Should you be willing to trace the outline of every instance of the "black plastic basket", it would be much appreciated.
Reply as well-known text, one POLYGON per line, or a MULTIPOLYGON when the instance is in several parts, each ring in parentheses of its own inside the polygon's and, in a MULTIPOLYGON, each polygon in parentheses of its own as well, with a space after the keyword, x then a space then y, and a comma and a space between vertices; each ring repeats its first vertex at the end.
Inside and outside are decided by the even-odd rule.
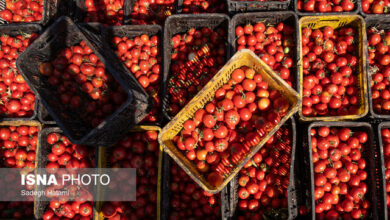
MULTIPOLYGON (((16 22, 12 22, 10 23, 6 21, 1 18, 0 19, 0 25, 11 24, 21 25, 26 24, 36 24, 45 25, 48 23, 50 16, 50 2, 48 1, 56 1, 54 0, 43 0, 43 9, 42 18, 40 21, 28 22, 29 23, 23 22, 19 22, 21 23, 16 22)), ((5 6, 5 0, 0 0, 0 2, 2 2, 5 6)))
MULTIPOLYGON (((172 47, 171 40, 172 36, 176 34, 183 33, 187 31, 191 28, 195 28, 208 27, 212 29, 223 26, 224 27, 229 28, 230 19, 227 15, 221 14, 200 14, 196 15, 175 15, 168 17, 165 23, 164 32, 164 40, 163 44, 164 48, 163 61, 163 97, 163 111, 164 117, 168 120, 172 120, 173 117, 168 114, 169 102, 169 97, 168 92, 167 83, 169 79, 171 62, 172 47)), ((227 41, 227 59, 231 58, 230 57, 230 46, 227 41)))
MULTIPOLYGON (((163 55, 162 57, 163 51, 163 37, 162 30, 161 26, 157 25, 123 25, 121 26, 113 26, 104 28, 103 33, 105 38, 105 42, 107 42, 110 46, 112 41, 111 40, 113 36, 122 37, 127 36, 125 37, 133 38, 145 34, 149 36, 157 35, 160 40, 160 45, 159 49, 160 51, 161 61, 160 66, 163 71, 163 55)), ((160 115, 159 116, 159 120, 155 123, 146 123, 146 125, 152 125, 161 126, 164 119, 162 115, 162 107, 159 111, 160 115)), ((161 75, 161 79, 159 95, 163 101, 163 92, 164 82, 162 79, 162 72, 161 75)))
MULTIPOLYGON (((288 25, 289 25, 295 29, 293 40, 294 40, 293 45, 294 45, 291 49, 293 53, 293 61, 295 64, 298 63, 299 57, 300 42, 299 39, 299 24, 297 15, 291 11, 278 11, 273 12, 259 12, 238 14, 234 16, 231 20, 229 34, 229 41, 232 49, 231 54, 235 54, 237 46, 236 43, 236 39, 235 28, 240 25, 245 25, 249 23, 253 24, 257 22, 263 22, 267 27, 267 24, 273 25, 277 25, 278 23, 283 22, 288 25)), ((291 74, 294 74, 293 80, 297 80, 299 69, 297 65, 293 65, 292 69, 291 74)), ((297 82, 292 83, 294 89, 297 89, 297 82)))
POLYGON ((312 160, 311 138, 310 131, 313 128, 323 127, 321 126, 344 128, 349 128, 353 131, 367 131, 368 139, 362 151, 362 158, 367 159, 367 165, 366 169, 367 175, 367 184, 368 188, 366 197, 371 203, 371 207, 369 219, 384 219, 384 215, 385 211, 383 210, 384 202, 383 193, 379 189, 383 187, 383 183, 375 181, 377 173, 375 172, 377 165, 376 166, 377 159, 375 156, 379 152, 375 143, 375 138, 371 124, 364 122, 344 122, 314 122, 308 126, 305 137, 305 149, 300 149, 303 153, 304 167, 306 175, 310 175, 309 179, 301 180, 309 182, 306 186, 305 193, 308 200, 306 202, 310 211, 309 216, 310 218, 315 219, 315 211, 314 188, 314 170, 312 160))
MULTIPOLYGON (((172 194, 171 196, 170 187, 170 175, 171 177, 170 171, 171 163, 175 163, 171 157, 167 154, 165 153, 163 154, 162 169, 162 181, 161 188, 162 186, 161 195, 161 220, 167 220, 169 219, 170 209, 170 201, 172 194)), ((230 209, 229 204, 229 197, 228 188, 230 187, 225 187, 221 192, 221 219, 227 219, 228 214, 230 209)))
MULTIPOLYGON (((390 30, 390 16, 368 16, 365 18, 366 28, 366 34, 370 27, 375 27, 386 30, 390 30)), ((370 68, 369 62, 368 55, 366 55, 367 59, 366 58, 367 75, 368 79, 367 80, 368 86, 367 84, 368 91, 369 109, 370 113, 370 117, 371 117, 379 119, 390 119, 390 114, 388 114, 388 115, 375 113, 374 108, 373 110, 372 95, 372 91, 370 85, 372 78, 369 70, 370 68)))
MULTIPOLYGON (((52 127, 48 128, 44 128, 39 134, 38 138, 40 146, 37 153, 37 168, 45 168, 46 166, 49 162, 48 158, 48 154, 51 152, 51 148, 49 144, 48 144, 46 140, 48 135, 54 132, 61 134, 63 134, 63 132, 60 128, 56 127, 52 127)), ((42 219, 42 217, 44 213, 50 202, 48 201, 43 201, 39 199, 39 196, 35 196, 34 201, 34 214, 36 219, 42 219)), ((43 191, 45 190, 45 186, 41 185, 36 185, 35 191, 43 191)), ((96 151, 95 158, 95 167, 91 167, 96 169, 97 165, 97 147, 95 147, 95 153, 96 151)))
MULTIPOLYGON (((37 117, 40 122, 46 125, 52 125, 56 124, 56 123, 50 115, 50 114, 40 101, 38 101, 37 117)), ((101 27, 100 24, 96 23, 82 23, 81 26, 86 27, 92 29, 97 33, 101 31, 101 27)))
MULTIPOLYGON (((15 36, 20 35, 24 33, 30 34, 33 33, 41 33, 42 29, 40 25, 36 24, 30 24, 27 23, 23 24, 15 24, 1 25, 0 28, 0 35, 4 35, 3 34, 11 36, 15 36)), ((23 120, 27 119, 28 120, 32 120, 36 118, 38 106, 38 98, 36 95, 35 100, 35 105, 33 114, 30 117, 26 118, 4 118, 1 120, 23 120)))
POLYGON ((375 156, 377 157, 376 164, 376 172, 377 190, 379 191, 381 199, 383 199, 383 203, 382 207, 383 211, 381 214, 384 216, 380 216, 380 219, 388 219, 389 210, 387 208, 387 200, 386 183, 385 170, 384 159, 383 146, 383 142, 381 132, 381 130, 386 128, 390 128, 390 122, 383 122, 378 125, 377 133, 377 137, 379 146, 379 149, 378 146, 376 147, 377 151, 375 156))
POLYGON ((256 0, 250 1, 243 1, 227 0, 227 4, 229 13, 232 14, 245 12, 266 11, 273 11, 288 10, 291 0, 279 1, 265 1, 261 2, 256 0))
POLYGON ((294 0, 293 5, 294 3, 293 7, 295 11, 296 14, 301 17, 302 16, 316 16, 333 15, 347 15, 358 14, 360 10, 360 0, 355 1, 355 7, 352 11, 346 12, 328 12, 324 13, 316 12, 311 12, 299 11, 297 8, 297 1, 299 0, 294 0))
POLYGON ((56 122, 62 129, 71 142, 75 144, 109 146, 122 138, 132 126, 138 123, 146 116, 150 109, 151 105, 151 101, 148 95, 133 76, 117 58, 115 54, 103 40, 101 35, 95 35, 93 28, 80 28, 67 17, 61 17, 40 36, 18 59, 16 63, 18 68, 33 91, 40 96, 42 103, 56 122), (126 102, 103 122, 95 128, 88 127, 80 116, 80 111, 75 110, 70 111, 62 104, 58 98, 54 98, 52 93, 53 89, 46 81, 39 72, 39 63, 48 61, 54 57, 60 50, 79 42, 83 39, 104 64, 108 72, 111 73, 123 89, 128 95, 126 102))
MULTIPOLYGON (((289 179, 290 183, 287 189, 288 199, 288 219, 294 219, 297 217, 298 211, 296 193, 296 179, 295 170, 297 166, 297 161, 295 157, 296 153, 297 133, 295 121, 292 116, 286 123, 283 127, 290 127, 292 131, 291 136, 292 134, 291 149, 291 156, 290 175, 289 179)), ((237 219, 237 215, 239 211, 237 208, 237 206, 239 199, 237 191, 239 186, 238 183, 238 175, 232 179, 228 186, 228 190, 222 193, 228 192, 229 203, 229 211, 226 217, 229 219, 237 219)))

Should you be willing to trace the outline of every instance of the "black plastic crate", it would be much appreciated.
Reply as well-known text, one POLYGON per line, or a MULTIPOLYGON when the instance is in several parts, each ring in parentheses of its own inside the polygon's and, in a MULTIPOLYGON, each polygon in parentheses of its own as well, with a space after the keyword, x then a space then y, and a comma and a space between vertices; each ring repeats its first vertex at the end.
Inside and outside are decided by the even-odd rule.
MULTIPOLYGON (((19 25, 28 24, 36 24, 45 25, 49 22, 51 11, 50 13, 51 5, 50 7, 51 2, 49 1, 58 1, 56 0, 43 0, 43 8, 42 19, 38 21, 31 22, 25 23, 27 22, 14 22, 8 23, 10 22, 6 21, 1 18, 0 19, 0 25, 9 24, 15 24, 19 25)), ((4 5, 6 5, 5 0, 0 0, 0 3, 4 5)), ((1 9, 0 11, 2 11, 1 9)))
MULTIPOLYGON (((288 199, 288 219, 295 219, 298 214, 297 200, 296 191, 296 180, 297 178, 295 174, 295 170, 297 169, 297 160, 295 157, 296 153, 297 133, 296 125, 295 121, 292 116, 286 123, 283 127, 287 127, 291 128, 291 157, 290 172, 289 181, 290 183, 287 189, 288 199)), ((239 200, 238 193, 238 186, 239 188, 238 179, 238 175, 232 179, 228 186, 228 189, 223 192, 224 193, 228 192, 228 195, 226 195, 229 199, 229 211, 226 217, 229 219, 236 219, 239 212, 237 205, 239 200)))
POLYGON ((384 184, 376 182, 376 168, 377 158, 374 156, 378 154, 377 146, 375 143, 375 138, 371 124, 364 122, 351 122, 341 121, 339 122, 315 122, 309 125, 308 125, 305 136, 303 139, 306 144, 304 145, 304 149, 301 149, 303 153, 303 164, 302 168, 305 169, 305 179, 301 180, 308 182, 305 186, 306 188, 304 193, 307 200, 305 202, 309 209, 309 215, 307 218, 315 219, 316 214, 315 213, 314 184, 314 170, 312 160, 311 138, 310 131, 313 128, 318 128, 324 126, 331 128, 333 127, 342 128, 349 128, 353 131, 364 131, 368 134, 368 139, 363 148, 362 157, 368 162, 365 170, 367 173, 367 191, 366 196, 367 200, 371 202, 370 214, 368 216, 369 219, 385 219, 383 217, 385 212, 383 209, 384 202, 383 197, 383 193, 379 189, 383 187, 376 184, 384 184))
MULTIPOLYGON (((298 16, 294 12, 290 11, 276 11, 274 12, 258 12, 238 14, 234 16, 231 20, 229 34, 229 41, 232 49, 231 54, 235 54, 237 46, 236 43, 237 38, 235 32, 235 28, 240 25, 241 26, 250 23, 253 25, 258 22, 261 22, 265 24, 265 26, 270 25, 276 25, 281 22, 283 22, 288 25, 295 29, 293 40, 293 45, 290 49, 294 53, 292 58, 294 63, 297 64, 299 59, 300 42, 299 39, 299 27, 298 16)), ((290 74, 294 74, 292 79, 296 81, 299 71, 298 65, 293 65, 292 70, 290 74)), ((292 81, 293 89, 297 89, 297 82, 292 81)))
POLYGON ((243 1, 227 0, 228 9, 229 13, 233 14, 238 13, 246 12, 265 11, 273 11, 284 10, 288 10, 291 0, 279 1, 264 1, 262 2, 254 0, 252 1, 243 1))
MULTIPOLYGON (((162 30, 161 26, 157 25, 124 25, 120 26, 113 26, 104 28, 103 32, 104 36, 106 42, 110 45, 112 44, 112 37, 116 36, 119 37, 124 37, 133 38, 145 34, 149 36, 158 35, 160 42, 159 52, 161 57, 160 68, 161 68, 160 79, 161 80, 160 87, 158 95, 161 99, 161 101, 164 99, 163 94, 164 83, 163 79, 163 72, 162 74, 163 68, 163 37, 162 30)), ((155 123, 143 123, 141 124, 161 126, 164 119, 162 113, 162 107, 158 112, 162 114, 159 115, 159 120, 155 123)))
POLYGON ((377 133, 377 137, 376 135, 378 141, 375 143, 380 147, 376 146, 376 150, 375 155, 377 159, 376 162, 376 167, 375 167, 377 186, 378 193, 382 200, 381 208, 384 210, 380 214, 380 219, 388 219, 389 211, 387 207, 387 202, 386 181, 385 172, 386 170, 384 162, 383 143, 381 132, 382 129, 390 128, 390 122, 383 122, 378 125, 377 133))
MULTIPOLYGON (((170 171, 171 163, 175 163, 171 157, 168 154, 164 153, 163 156, 162 167, 161 188, 162 186, 161 193, 161 199, 160 203, 161 209, 160 207, 161 213, 161 220, 167 220, 169 219, 170 209, 170 200, 172 195, 170 191, 170 175, 171 177, 170 171)), ((225 187, 221 192, 221 219, 227 219, 230 209, 228 187, 225 187)), ((178 165, 179 169, 181 169, 182 168, 178 165)), ((194 184, 196 184, 195 181, 194 184)))
MULTIPOLYGON (((390 16, 377 16, 373 15, 375 16, 368 16, 365 18, 366 26, 365 34, 367 34, 367 32, 371 27, 375 27, 379 29, 390 30, 390 16)), ((375 112, 373 108, 372 97, 372 91, 370 85, 372 78, 370 72, 370 67, 369 63, 368 54, 367 54, 366 64, 367 70, 367 82, 369 106, 370 117, 372 117, 378 119, 390 119, 390 114, 386 115, 387 114, 383 114, 375 113, 375 112)), ((367 37, 368 39, 368 34, 367 37)), ((368 49, 367 52, 368 53, 368 49)))
POLYGON ((355 5, 355 7, 352 11, 346 12, 328 12, 324 13, 316 12, 311 12, 299 11, 297 8, 297 1, 299 0, 294 0, 293 5, 294 3, 293 7, 295 11, 296 14, 301 17, 302 16, 309 16, 334 15, 347 15, 358 14, 358 13, 360 10, 360 0, 354 1, 355 5))
MULTIPOLYGON (((44 128, 39 134, 38 139, 40 146, 37 153, 37 168, 45 168, 46 166, 49 162, 48 158, 48 154, 51 152, 51 148, 49 144, 48 144, 46 140, 48 135, 54 132, 61 134, 63 134, 63 132, 60 128, 56 127, 52 127, 48 128, 44 128)), ((44 213, 50 202, 48 201, 44 201, 40 200, 38 196, 35 196, 34 201, 34 215, 36 219, 42 219, 42 217, 44 213)), ((36 185, 35 190, 36 191, 44 191, 46 187, 42 185, 36 185)), ((97 147, 95 147, 95 161, 94 167, 90 167, 93 168, 97 168, 97 147)))
MULTIPOLYGON (((173 117, 168 113, 169 103, 169 97, 167 84, 169 80, 170 74, 171 59, 172 49, 171 39, 174 35, 188 31, 191 28, 195 28, 208 27, 214 29, 220 27, 225 27, 228 31, 230 20, 228 16, 224 14, 199 14, 197 15, 175 15, 168 17, 165 23, 164 32, 164 40, 163 45, 164 49, 163 60, 163 97, 163 111, 164 117, 168 120, 172 120, 173 117)), ((226 49, 227 61, 230 57, 230 47, 229 42, 227 42, 227 47, 226 49)), ((228 41, 228 36, 226 36, 227 40, 228 41)))
POLYGON ((151 106, 151 102, 148 95, 142 88, 137 81, 117 58, 114 53, 110 48, 103 40, 101 35, 96 35, 94 28, 80 28, 67 17, 61 17, 40 36, 18 59, 16 63, 18 68, 34 92, 39 95, 43 104, 71 142, 75 144, 109 146, 121 138, 134 125, 140 122, 147 114, 151 106), (81 41, 84 40, 87 44, 104 64, 107 70, 118 82, 123 89, 128 95, 126 102, 102 123, 96 127, 86 125, 81 117, 80 111, 74 110, 70 111, 61 103, 59 99, 54 97, 52 93, 53 89, 39 73, 39 63, 49 61, 62 49, 70 46, 81 41))
MULTIPOLYGON (((41 25, 35 24, 30 24, 27 23, 23 24, 15 24, 1 25, 0 28, 0 33, 1 35, 6 34, 4 35, 15 36, 20 35, 24 33, 28 34, 35 33, 41 33, 42 29, 41 25)), ((36 118, 38 110, 38 96, 36 96, 35 99, 34 111, 32 115, 30 117, 24 118, 5 118, 2 120, 24 120, 22 119, 32 120, 36 118)))

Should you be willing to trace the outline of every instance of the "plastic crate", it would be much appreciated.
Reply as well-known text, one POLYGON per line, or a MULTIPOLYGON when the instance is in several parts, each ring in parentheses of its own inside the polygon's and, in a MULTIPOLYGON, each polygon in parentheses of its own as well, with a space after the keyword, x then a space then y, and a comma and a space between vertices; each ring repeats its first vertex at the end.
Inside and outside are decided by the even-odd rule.
MULTIPOLYGON (((36 24, 45 25, 49 22, 50 14, 50 8, 51 8, 50 4, 52 4, 49 2, 54 0, 43 0, 43 9, 42 18, 40 21, 28 22, 29 23, 23 22, 12 22, 10 23, 6 21, 1 18, 0 19, 0 25, 11 24, 15 24, 19 25, 26 24, 36 24)), ((0 5, 6 5, 6 4, 5 0, 0 0, 0 5)), ((24 4, 26 4, 25 2, 24 4)), ((0 11, 2 11, 1 9, 0 11)))
MULTIPOLYGON (((297 217, 298 211, 296 195, 295 183, 296 175, 295 177, 296 161, 295 155, 296 153, 296 146, 297 140, 296 142, 297 133, 295 121, 292 116, 282 127, 288 127, 292 130, 291 137, 292 137, 291 144, 291 158, 290 171, 290 175, 289 179, 290 183, 287 189, 288 199, 288 219, 294 219, 297 217)), ((229 192, 228 198, 229 198, 229 209, 228 219, 237 219, 237 214, 240 212, 237 207, 239 199, 238 194, 238 186, 239 188, 238 180, 238 176, 234 177, 228 186, 229 190, 224 190, 229 192)))
MULTIPOLYGON (((364 117, 368 112, 368 99, 366 95, 367 93, 367 72, 366 63, 367 55, 366 44, 365 23, 362 17, 358 15, 339 15, 337 16, 314 16, 302 17, 299 21, 299 42, 301 42, 302 30, 303 28, 308 27, 312 29, 318 29, 327 26, 334 28, 334 29, 346 26, 350 26, 356 29, 358 36, 358 45, 357 52, 356 56, 358 60, 358 70, 357 68, 358 76, 357 76, 359 83, 359 98, 360 106, 358 114, 354 115, 334 116, 318 116, 316 117, 304 116, 302 112, 302 104, 299 109, 299 114, 300 120, 305 121, 316 121, 320 120, 325 121, 332 121, 349 120, 358 119, 364 117)), ((298 90, 301 97, 302 97, 303 84, 303 80, 302 53, 302 46, 301 44, 299 49, 300 53, 299 57, 300 56, 298 64, 299 68, 298 80, 299 84, 298 90)))
MULTIPOLYGON (((38 138, 38 142, 40 145, 40 147, 37 153, 37 158, 38 158, 36 167, 39 168, 45 168, 48 163, 49 163, 48 156, 48 155, 51 151, 51 147, 47 142, 47 136, 52 133, 55 132, 60 134, 64 134, 64 132, 58 127, 47 127, 49 128, 44 128, 40 133, 38 138)), ((48 201, 43 201, 37 198, 39 196, 35 196, 34 201, 34 215, 36 219, 42 219, 42 217, 44 213, 50 202, 48 201)), ((36 185, 35 187, 35 191, 43 191, 45 190, 45 186, 41 185, 36 185)), ((93 168, 97 167, 97 158, 95 155, 95 167, 90 167, 93 168)), ((97 152, 97 147, 95 147, 95 152, 97 152)))
MULTIPOLYGON (((170 171, 171 165, 174 162, 172 158, 170 158, 168 154, 164 153, 163 156, 162 171, 162 175, 161 196, 161 220, 167 220, 169 219, 170 209, 170 200, 172 196, 171 189, 170 191, 170 186, 171 180, 170 182, 171 175, 170 171)), ((221 219, 227 219, 228 214, 230 210, 229 203, 229 198, 228 187, 226 187, 222 190, 221 195, 221 219)))
MULTIPOLYGON (((158 161, 158 167, 157 190, 157 219, 161 219, 161 198, 162 183, 163 161, 163 151, 161 145, 160 147, 160 151, 158 161)), ((112 148, 108 148, 100 147, 98 149, 98 168, 108 168, 110 167, 108 155, 111 153, 112 148)), ((155 126, 144 126, 140 125, 142 126, 136 126, 132 128, 128 133, 137 132, 155 131, 160 132, 162 128, 155 126)), ((105 201, 97 201, 96 204, 94 211, 95 212, 94 216, 98 219, 105 219, 103 214, 101 211, 102 206, 104 202, 105 201)), ((99 193, 102 193, 101 190, 98 190, 99 193)))
POLYGON ((210 193, 216 193, 222 190, 234 177, 245 164, 287 120, 289 118, 297 111, 301 101, 297 93, 283 80, 274 72, 261 60, 254 53, 244 48, 234 55, 227 63, 206 85, 172 120, 163 128, 159 136, 159 143, 163 146, 165 151, 181 166, 186 173, 206 191, 210 193), (288 101, 290 105, 288 112, 281 120, 260 142, 257 146, 252 149, 237 166, 227 175, 222 184, 218 186, 214 186, 208 182, 204 176, 197 170, 195 165, 190 161, 183 154, 174 144, 172 140, 182 129, 185 121, 193 117, 193 116, 197 110, 203 108, 203 106, 214 98, 214 92, 224 84, 229 81, 232 71, 243 66, 247 66, 252 68, 258 73, 262 75, 264 81, 269 82, 269 87, 278 90, 288 101))
MULTIPOLYGON (((164 40, 163 44, 164 48, 163 61, 163 94, 163 114, 167 120, 172 120, 173 117, 168 113, 169 106, 169 102, 168 85, 167 86, 170 76, 170 72, 171 60, 172 48, 171 39, 174 35, 188 31, 191 28, 197 28, 208 27, 214 29, 222 26, 223 27, 229 28, 230 19, 227 15, 221 14, 201 14, 197 15, 174 15, 169 17, 166 21, 164 29, 164 40)), ((227 59, 231 58, 230 57, 230 46, 227 41, 227 59)))
MULTIPOLYGON (((231 20, 229 34, 229 40, 232 50, 231 54, 235 54, 237 46, 236 42, 237 38, 235 32, 235 28, 240 25, 241 26, 245 25, 249 23, 254 24, 258 22, 262 22, 266 25, 276 25, 281 22, 291 26, 291 27, 295 28, 295 32, 293 38, 294 42, 292 47, 290 48, 293 52, 293 61, 298 64, 299 54, 299 49, 300 41, 299 34, 298 17, 294 12, 290 11, 286 11, 280 12, 262 12, 248 13, 238 14, 234 16, 231 20)), ((292 69, 291 74, 295 74, 295 80, 298 75, 299 70, 297 65, 293 65, 292 69)), ((297 89, 296 82, 292 83, 294 89, 297 89)))
POLYGON ((303 157, 306 173, 310 175, 309 189, 305 189, 310 191, 308 197, 310 206, 310 217, 315 220, 315 211, 314 188, 314 171, 312 159, 311 137, 310 132, 311 128, 316 128, 326 126, 330 128, 334 127, 341 128, 349 128, 353 131, 364 131, 368 134, 368 139, 363 147, 362 156, 367 162, 367 166, 365 170, 367 173, 367 178, 366 182, 368 187, 367 188, 366 198, 371 202, 370 215, 368 215, 368 219, 384 219, 379 216, 383 216, 383 212, 382 207, 384 203, 383 198, 380 194, 382 193, 377 190, 376 175, 375 171, 376 169, 376 162, 377 158, 375 156, 377 152, 373 130, 371 124, 364 122, 314 122, 308 126, 305 137, 305 143, 307 143, 304 150, 303 157))
POLYGON ((141 121, 147 114, 151 105, 151 101, 148 95, 139 84, 137 80, 129 73, 124 64, 119 61, 108 45, 104 43, 101 36, 94 34, 94 27, 81 29, 67 17, 61 17, 51 26, 22 54, 19 57, 16 64, 32 90, 40 96, 42 103, 73 144, 109 146, 118 140, 133 126, 141 121), (104 64, 108 72, 112 74, 117 81, 128 95, 126 102, 102 123, 95 128, 89 127, 85 124, 80 116, 80 112, 76 110, 69 111, 57 98, 53 99, 52 88, 46 81, 39 72, 39 63, 51 60, 60 50, 79 42, 83 39, 104 64))
MULTIPOLYGON (((371 27, 375 27, 379 29, 390 30, 390 17, 388 16, 369 16, 365 18, 366 26, 365 34, 371 27)), ((372 90, 370 85, 371 83, 372 78, 369 69, 370 65, 369 64, 368 54, 367 56, 366 63, 367 72, 368 98, 369 102, 370 116, 374 118, 383 119, 390 119, 390 115, 382 114, 375 113, 374 108, 373 110, 372 95, 372 90)), ((367 46, 367 43, 364 45, 367 46)))
POLYGON ((288 10, 291 0, 279 1, 259 1, 255 0, 251 1, 241 1, 227 0, 228 10, 231 14, 244 12, 265 11, 273 11, 284 10, 288 10))
MULTIPOLYGON (((112 37, 116 36, 117 37, 124 37, 133 38, 145 34, 149 36, 158 35, 160 42, 159 52, 161 57, 161 62, 160 64, 162 72, 163 68, 163 62, 162 58, 163 48, 163 37, 162 30, 161 26, 157 25, 123 25, 121 26, 113 26, 106 28, 104 28, 103 33, 105 38, 105 42, 111 45, 112 43, 112 37)), ((161 79, 160 87, 158 95, 161 99, 161 103, 164 98, 163 89, 164 87, 163 74, 161 72, 160 81, 161 79)), ((161 126, 163 122, 164 118, 162 112, 162 106, 159 112, 160 112, 159 119, 156 123, 147 123, 144 125, 150 125, 161 126)))
MULTIPOLYGON (((3 34, 11 36, 15 36, 20 35, 24 33, 30 34, 33 33, 41 33, 42 29, 40 25, 36 24, 30 24, 26 23, 28 24, 15 24, 1 25, 0 28, 0 34, 3 35, 3 34)), ((27 118, 4 118, 4 120, 20 120, 22 119, 33 120, 36 118, 37 112, 37 108, 38 98, 36 95, 35 100, 35 105, 33 115, 27 118)))
POLYGON ((379 219, 388 219, 388 217, 389 211, 387 207, 387 203, 386 180, 385 172, 386 170, 384 160, 383 146, 383 142, 381 133, 382 129, 390 128, 390 122, 383 122, 378 125, 377 134, 377 138, 375 155, 377 159, 375 164, 375 168, 377 185, 378 194, 380 198, 381 199, 377 202, 383 202, 381 203, 383 204, 379 203, 378 204, 380 208, 379 210, 383 210, 383 211, 379 213, 379 219))
POLYGON ((324 13, 316 12, 311 12, 299 11, 297 8, 297 1, 299 0, 294 0, 293 5, 294 3, 293 7, 295 11, 296 14, 301 17, 302 16, 320 16, 337 15, 351 15, 358 14, 358 13, 360 10, 361 0, 355 1, 354 0, 355 6, 354 10, 347 12, 328 12, 324 13))

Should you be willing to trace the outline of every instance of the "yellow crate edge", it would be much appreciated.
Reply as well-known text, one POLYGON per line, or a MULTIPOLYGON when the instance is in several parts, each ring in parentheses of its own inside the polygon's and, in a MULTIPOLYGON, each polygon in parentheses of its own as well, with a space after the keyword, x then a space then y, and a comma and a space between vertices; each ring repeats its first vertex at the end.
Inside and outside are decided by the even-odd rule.
MULTIPOLYGON (((358 54, 362 61, 361 65, 359 60, 359 64, 362 68, 362 80, 363 87, 360 91, 360 96, 363 100, 363 110, 360 114, 356 115, 335 116, 313 117, 307 117, 302 114, 302 105, 299 106, 298 114, 301 121, 330 121, 353 120, 358 119, 363 117, 368 114, 369 109, 368 100, 365 94, 368 94, 367 82, 366 53, 367 55, 365 42, 367 42, 366 38, 365 29, 366 31, 364 18, 359 15, 329 15, 327 16, 306 16, 299 19, 299 42, 300 42, 298 67, 299 71, 299 86, 298 84, 300 98, 302 98, 303 86, 303 72, 302 61, 303 57, 302 52, 302 33, 303 23, 312 20, 314 21, 322 19, 330 20, 334 20, 334 21, 343 19, 347 20, 343 26, 355 20, 359 20, 362 25, 362 30, 358 30, 359 34, 361 34, 362 38, 361 42, 362 46, 362 54, 358 54)), ((317 29, 314 26, 313 29, 317 29)))
MULTIPOLYGON (((210 193, 216 193, 220 192, 245 164, 266 142, 285 122, 289 118, 298 110, 301 100, 297 92, 294 90, 282 79, 267 65, 256 55, 251 51, 247 49, 242 49, 235 54, 218 72, 206 85, 163 129, 159 135, 159 143, 164 147, 164 151, 168 153, 182 168, 188 175, 206 191, 210 193), (212 187, 211 185, 201 181, 203 175, 198 175, 196 170, 192 171, 188 169, 192 168, 191 162, 181 160, 167 145, 171 145, 169 135, 176 134, 180 131, 175 131, 174 127, 177 125, 181 127, 180 123, 187 119, 192 109, 196 110, 203 107, 198 103, 204 100, 216 83, 215 81, 223 78, 229 70, 239 68, 234 66, 234 62, 239 62, 239 59, 245 58, 245 56, 255 60, 254 63, 261 67, 264 73, 270 82, 268 83, 279 84, 279 91, 283 90, 288 93, 286 97, 289 101, 291 105, 289 113, 284 116, 276 127, 261 141, 259 145, 252 149, 252 150, 243 160, 230 174, 219 187, 212 187), (185 163, 189 164, 188 167, 185 163)), ((249 65, 245 65, 247 61, 245 59, 240 61, 244 63, 245 64, 239 66, 251 66, 249 65)))
MULTIPOLYGON (((157 194, 157 220, 161 220, 161 187, 162 171, 163 153, 163 149, 161 145, 159 145, 160 149, 158 161, 157 194)), ((107 159, 105 156, 105 152, 107 149, 107 147, 98 147, 98 169, 100 168, 104 168, 106 165, 107 159)), ((161 132, 161 128, 157 126, 141 125, 139 126, 135 126, 131 129, 128 131, 131 132, 152 131, 156 131, 161 132)), ((97 220, 102 220, 105 218, 104 217, 101 211, 101 207, 103 203, 103 201, 98 201, 95 203, 94 210, 94 219, 97 220)), ((97 190, 97 197, 100 198, 101 194, 100 195, 101 190, 97 190)))

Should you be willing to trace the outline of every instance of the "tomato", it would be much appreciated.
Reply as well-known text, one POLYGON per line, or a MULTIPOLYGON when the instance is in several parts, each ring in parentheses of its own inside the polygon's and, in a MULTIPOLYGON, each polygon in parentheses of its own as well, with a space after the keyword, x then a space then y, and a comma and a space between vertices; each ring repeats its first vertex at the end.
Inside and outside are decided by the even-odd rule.
POLYGON ((204 115, 204 116, 202 121, 205 126, 209 128, 213 128, 215 126, 216 122, 216 121, 213 115, 208 114, 204 115))

